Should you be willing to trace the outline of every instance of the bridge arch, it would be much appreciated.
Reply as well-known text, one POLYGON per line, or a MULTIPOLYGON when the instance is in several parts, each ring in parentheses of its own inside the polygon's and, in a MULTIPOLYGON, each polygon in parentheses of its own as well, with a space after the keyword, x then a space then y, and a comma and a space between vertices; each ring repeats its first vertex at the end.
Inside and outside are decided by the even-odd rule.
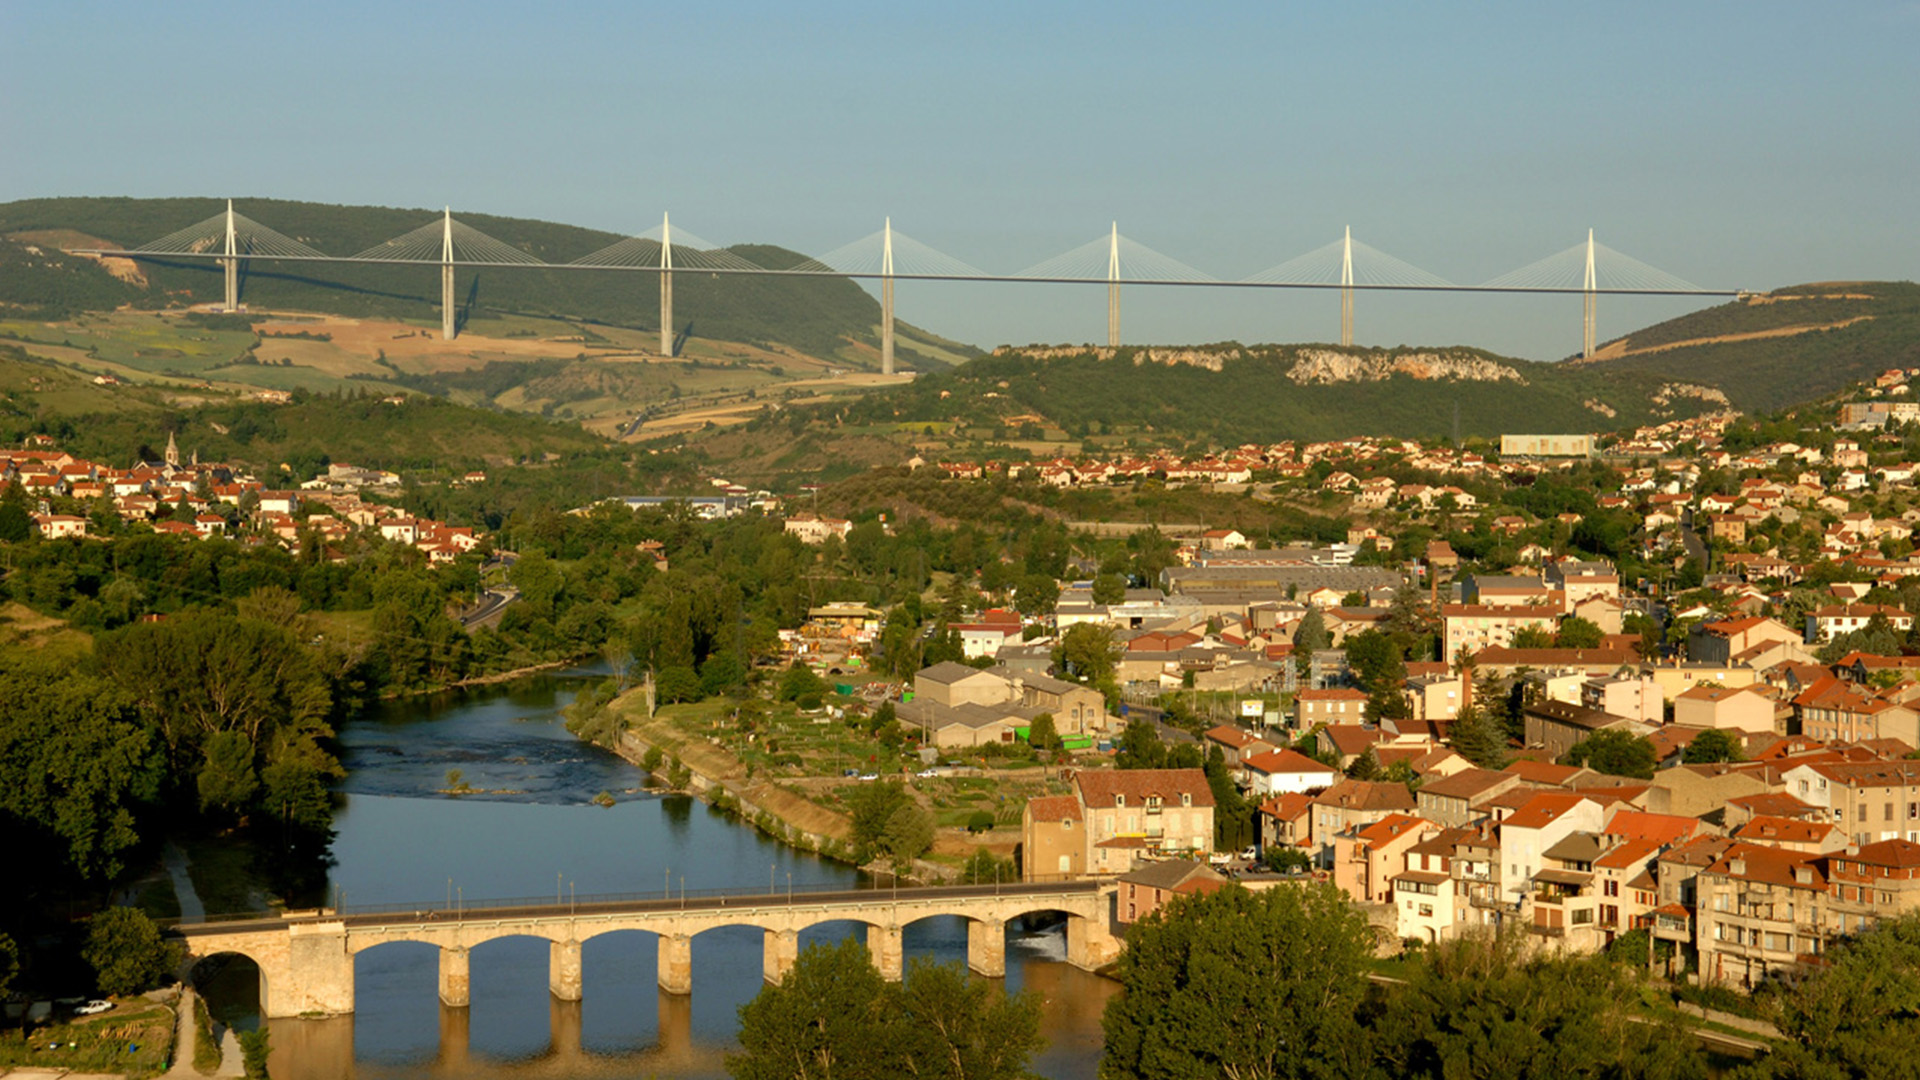
POLYGON ((246 950, 229 948, 186 957, 182 965, 181 979, 195 990, 206 1003, 215 1020, 230 1027, 249 1012, 264 1021, 270 992, 267 967, 246 950), (236 960, 252 970, 251 986, 245 985, 246 971, 236 969, 236 960))

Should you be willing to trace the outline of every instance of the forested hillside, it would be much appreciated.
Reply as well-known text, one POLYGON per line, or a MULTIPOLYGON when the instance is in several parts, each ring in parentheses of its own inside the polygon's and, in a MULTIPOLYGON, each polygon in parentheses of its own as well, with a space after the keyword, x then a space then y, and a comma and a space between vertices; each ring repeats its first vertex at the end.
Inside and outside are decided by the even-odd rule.
POLYGON ((1796 286, 1737 300, 1652 326, 1607 343, 1588 366, 1592 370, 1662 374, 1718 386, 1741 409, 1775 409, 1818 398, 1890 367, 1920 367, 1920 286, 1912 282, 1832 282, 1796 286))
POLYGON ((1056 429, 1072 436, 1135 434, 1202 444, 1226 445, 1282 438, 1338 438, 1356 435, 1469 436, 1519 432, 1609 430, 1696 413, 1719 404, 1666 378, 1635 372, 1620 374, 1508 359, 1472 349, 1422 350, 1228 344, 1187 350, 1121 349, 1009 350, 845 406, 850 422, 948 423, 1016 435, 1023 429, 1056 429))

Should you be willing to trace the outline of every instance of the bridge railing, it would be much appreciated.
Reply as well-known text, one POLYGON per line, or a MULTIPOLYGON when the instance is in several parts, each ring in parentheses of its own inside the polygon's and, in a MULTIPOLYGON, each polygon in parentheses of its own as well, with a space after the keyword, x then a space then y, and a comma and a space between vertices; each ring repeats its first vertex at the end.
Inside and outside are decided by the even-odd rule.
POLYGON ((782 884, 770 890, 731 888, 693 889, 679 888, 655 891, 474 899, 436 900, 425 903, 346 904, 327 908, 224 913, 189 922, 178 918, 155 920, 162 927, 276 919, 325 918, 384 915, 411 915, 460 918, 480 912, 512 910, 594 909, 612 906, 635 905, 665 906, 687 904, 709 906, 713 901, 782 902, 837 896, 877 899, 892 895, 993 895, 997 892, 1017 894, 1039 887, 1042 892, 1072 892, 1070 886, 1097 887, 1104 879, 1079 875, 1052 875, 1024 879, 903 886, 883 884, 782 884))

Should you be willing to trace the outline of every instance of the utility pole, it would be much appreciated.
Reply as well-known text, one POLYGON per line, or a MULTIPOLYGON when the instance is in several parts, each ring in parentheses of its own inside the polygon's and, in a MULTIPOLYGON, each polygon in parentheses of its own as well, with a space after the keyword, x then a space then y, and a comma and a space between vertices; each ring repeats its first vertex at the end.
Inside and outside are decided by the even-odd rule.
POLYGON ((1584 282, 1583 341, 1583 359, 1593 359, 1596 349, 1596 323, 1597 307, 1594 230, 1590 228, 1587 240, 1584 282))
POLYGON ((227 202, 226 212, 223 267, 224 271, 224 310, 228 313, 238 312, 237 243, 235 219, 231 198, 227 202))
POLYGON ((670 223, 668 214, 663 212, 660 272, 660 353, 670 359, 674 354, 674 328, 672 282, 672 265, 670 223))
POLYGON ((1120 263, 1116 220, 1112 227, 1108 278, 1109 282, 1108 347, 1118 348, 1120 343, 1120 263))
POLYGON ((1351 228, 1346 226, 1343 242, 1341 281, 1341 317, 1340 346, 1349 347, 1353 344, 1353 285, 1351 228))
POLYGON ((453 265, 454 251, 451 229, 450 206, 444 210, 443 225, 442 296, 443 318, 443 340, 454 340, 456 333, 456 321, 454 303, 454 269, 453 265))
POLYGON ((883 244, 881 278, 882 323, 881 330, 881 356, 882 374, 890 376, 895 374, 894 302, 893 253, 890 220, 888 216, 883 227, 883 244))

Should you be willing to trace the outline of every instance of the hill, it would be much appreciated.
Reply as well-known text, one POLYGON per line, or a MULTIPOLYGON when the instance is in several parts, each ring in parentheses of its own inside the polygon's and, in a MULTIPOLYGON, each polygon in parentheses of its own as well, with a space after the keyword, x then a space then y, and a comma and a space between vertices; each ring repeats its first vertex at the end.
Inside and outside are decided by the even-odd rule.
MULTIPOLYGON (((213 199, 55 198, 0 203, 0 236, 13 242, 0 252, 0 301, 57 317, 127 302, 149 307, 219 301, 222 287, 221 271, 209 262, 141 260, 113 274, 92 259, 67 259, 56 250, 94 240, 104 247, 134 247, 221 212, 225 201, 213 199)), ((700 339, 776 344, 866 367, 865 352, 878 349, 879 303, 848 279, 721 278, 685 272, 675 277, 675 320, 700 339)), ((504 268, 460 271, 457 283, 464 317, 528 314, 658 332, 658 279, 650 274, 589 273, 504 268)), ((261 260, 244 276, 243 299, 252 307, 313 311, 360 317, 419 318, 435 315, 440 296, 437 271, 403 266, 273 263, 261 260)), ((435 210, 333 205, 276 199, 246 199, 238 203, 246 215, 326 253, 347 256, 436 220, 435 210)), ((464 213, 459 220, 547 263, 565 263, 622 239, 618 234, 550 222, 464 213)), ((923 369, 943 365, 939 338, 903 325, 899 356, 923 369)), ((790 268, 805 257, 776 247, 743 244, 729 250, 770 269, 790 268)))
POLYGON ((1801 285, 1750 296, 1660 323, 1605 343, 1592 361, 1569 362, 1591 371, 1656 374, 1716 386, 1744 410, 1774 410, 1822 397, 1891 367, 1920 367, 1920 286, 1912 282, 1831 282, 1801 285))
POLYGON ((1164 443, 1229 445, 1286 438, 1333 439, 1355 435, 1490 436, 1508 432, 1604 431, 1697 414, 1726 405, 1719 392, 1644 372, 1619 373, 1510 359, 1475 349, 1370 349, 1315 345, 1226 345, 1191 348, 1034 347, 1002 350, 952 371, 935 374, 844 406, 847 422, 952 425, 987 438, 1131 436, 1164 443))

